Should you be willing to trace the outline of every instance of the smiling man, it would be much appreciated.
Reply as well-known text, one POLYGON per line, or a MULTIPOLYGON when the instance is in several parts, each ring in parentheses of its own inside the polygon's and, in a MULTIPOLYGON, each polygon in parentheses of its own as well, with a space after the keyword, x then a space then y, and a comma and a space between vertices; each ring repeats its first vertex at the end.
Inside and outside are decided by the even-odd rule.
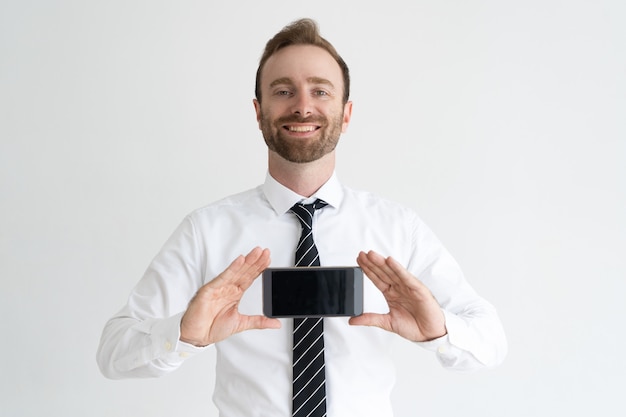
POLYGON ((325 157, 331 158, 341 135, 346 129, 350 120, 352 103, 344 100, 343 89, 343 77, 339 66, 327 51, 317 46, 307 45, 295 45, 278 50, 266 60, 262 73, 262 103, 258 97, 254 102, 260 128, 270 152, 270 164, 275 159, 298 163, 309 163, 325 157))
POLYGON ((356 191, 341 184, 335 173, 336 145, 349 124, 352 112, 348 67, 331 44, 319 35, 315 22, 305 18, 286 27, 268 42, 257 71, 255 109, 257 121, 268 148, 268 173, 262 185, 211 204, 188 215, 159 252, 121 310, 105 325, 98 353, 98 363, 104 375, 111 378, 161 376, 178 368, 187 358, 212 346, 217 350, 216 384, 213 399, 222 416, 372 416, 392 416, 390 394, 395 378, 389 342, 400 336, 433 353, 444 368, 466 371, 499 365, 506 353, 506 339, 494 307, 474 291, 455 262, 436 237, 412 210, 367 192, 356 191), (289 267, 307 239, 312 261, 306 265, 341 266, 359 264, 367 278, 364 284, 364 314, 352 318, 334 317, 316 321, 307 333, 320 331, 314 342, 300 342, 297 335, 302 325, 290 319, 269 318, 262 315, 260 275, 267 267, 289 267), (315 353, 306 368, 316 365, 315 382, 304 382, 297 373, 296 349, 315 353))

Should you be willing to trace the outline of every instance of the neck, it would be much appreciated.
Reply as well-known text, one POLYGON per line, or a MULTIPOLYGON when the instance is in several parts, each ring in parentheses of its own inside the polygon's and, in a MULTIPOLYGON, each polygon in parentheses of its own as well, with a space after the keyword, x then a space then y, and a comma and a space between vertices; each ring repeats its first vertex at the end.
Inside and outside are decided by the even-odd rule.
POLYGON ((298 194, 307 197, 311 196, 324 185, 333 174, 335 166, 335 155, 334 151, 315 161, 308 163, 295 163, 287 161, 271 150, 269 153, 269 172, 272 177, 280 183, 298 194))

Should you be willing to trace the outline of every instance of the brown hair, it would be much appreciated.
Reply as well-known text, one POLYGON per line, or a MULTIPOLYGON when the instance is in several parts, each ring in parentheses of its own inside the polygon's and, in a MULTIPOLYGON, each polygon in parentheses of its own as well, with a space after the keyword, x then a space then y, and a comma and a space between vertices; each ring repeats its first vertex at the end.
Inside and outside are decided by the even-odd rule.
POLYGON ((295 45, 311 45, 320 47, 328 52, 336 61, 339 65, 343 75, 344 86, 343 99, 344 104, 348 101, 349 97, 350 83, 349 71, 347 65, 335 49, 332 44, 322 37, 319 32, 316 22, 311 19, 305 18, 293 22, 285 27, 267 42, 265 49, 259 63, 256 75, 255 95, 258 101, 261 102, 261 93, 260 82, 262 69, 268 59, 279 50, 288 46, 295 45))

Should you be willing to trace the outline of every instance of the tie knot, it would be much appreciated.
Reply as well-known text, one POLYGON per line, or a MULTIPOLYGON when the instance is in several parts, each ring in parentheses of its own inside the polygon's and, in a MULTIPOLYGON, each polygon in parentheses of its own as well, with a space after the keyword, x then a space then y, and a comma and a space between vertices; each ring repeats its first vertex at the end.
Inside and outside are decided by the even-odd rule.
POLYGON ((294 213, 300 222, 303 227, 312 228, 313 218, 315 210, 321 209, 327 205, 327 203, 321 199, 317 199, 312 203, 307 204, 297 203, 289 210, 294 213))

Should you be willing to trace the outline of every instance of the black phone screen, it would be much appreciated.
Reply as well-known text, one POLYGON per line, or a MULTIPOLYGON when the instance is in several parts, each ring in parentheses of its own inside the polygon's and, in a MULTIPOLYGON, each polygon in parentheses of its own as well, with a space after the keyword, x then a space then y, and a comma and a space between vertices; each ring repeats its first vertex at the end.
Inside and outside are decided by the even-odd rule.
POLYGON ((362 271, 358 268, 345 268, 305 267, 303 268, 289 268, 268 270, 264 274, 264 312, 267 316, 274 317, 344 316, 354 316, 362 313, 362 271))

